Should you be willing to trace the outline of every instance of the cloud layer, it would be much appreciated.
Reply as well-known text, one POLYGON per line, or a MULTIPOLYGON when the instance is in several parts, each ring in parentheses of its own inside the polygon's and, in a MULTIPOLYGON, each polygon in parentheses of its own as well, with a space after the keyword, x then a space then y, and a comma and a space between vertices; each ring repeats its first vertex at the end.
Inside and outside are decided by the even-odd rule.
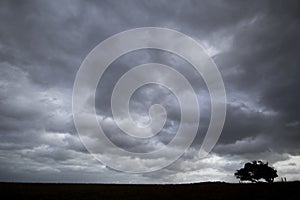
MULTIPOLYGON (((299 135, 300 125, 299 89, 300 81, 299 41, 300 31, 299 20, 300 6, 298 1, 161 1, 83 1, 79 0, 45 1, 12 1, 0 1, 0 164, 0 181, 88 182, 151 183, 186 182, 217 180, 234 181, 233 173, 247 161, 255 159, 266 160, 278 169, 279 176, 285 176, 290 180, 299 179, 300 163, 299 135), (165 106, 168 116, 164 129, 154 138, 147 140, 139 140, 126 137, 118 128, 112 118, 110 106, 110 96, 115 83, 125 72, 137 65, 149 62, 156 62, 169 65, 183 74, 197 91, 201 115, 199 132, 193 144, 181 158, 166 169, 146 174, 128 174, 117 172, 104 166, 88 153, 80 141, 74 126, 71 107, 73 82, 82 60, 97 44, 112 35, 125 30, 145 26, 156 26, 174 29, 189 35, 202 44, 219 68, 223 77, 227 94, 227 115, 224 129, 218 143, 207 158, 199 159, 198 151, 209 123, 210 115, 210 104, 208 91, 202 78, 186 61, 172 54, 156 50, 143 50, 129 53, 116 60, 105 73, 104 77, 99 83, 96 96, 96 107, 99 120, 110 139, 118 146, 133 152, 143 152, 152 151, 170 142, 177 130, 180 119, 180 108, 178 102, 172 93, 165 88, 149 85, 141 88, 134 93, 130 106, 133 119, 142 124, 149 122, 148 110, 151 105, 158 103, 165 106)), ((115 159, 113 150, 107 150, 107 159, 115 159)), ((131 168, 136 166, 119 161, 123 165, 131 168)), ((145 161, 140 163, 150 165, 157 161, 145 161)), ((159 78, 167 78, 162 73, 159 78)))

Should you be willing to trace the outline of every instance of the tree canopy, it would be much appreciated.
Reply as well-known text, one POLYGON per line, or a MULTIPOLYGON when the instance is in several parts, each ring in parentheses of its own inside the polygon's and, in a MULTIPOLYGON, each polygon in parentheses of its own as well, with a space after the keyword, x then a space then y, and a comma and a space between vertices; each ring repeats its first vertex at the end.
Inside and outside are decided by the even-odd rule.
POLYGON ((260 182, 261 179, 263 179, 267 182, 270 183, 274 181, 274 178, 278 177, 277 172, 273 167, 268 166, 268 162, 265 163, 261 161, 253 161, 245 164, 244 166, 245 167, 240 169, 235 172, 234 176, 242 181, 260 182))

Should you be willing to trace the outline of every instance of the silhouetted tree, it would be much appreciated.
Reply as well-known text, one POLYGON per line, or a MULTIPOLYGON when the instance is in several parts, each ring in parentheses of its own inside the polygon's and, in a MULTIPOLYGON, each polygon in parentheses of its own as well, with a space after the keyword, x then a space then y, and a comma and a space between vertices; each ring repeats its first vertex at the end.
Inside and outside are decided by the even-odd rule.
POLYGON ((248 181, 255 182, 259 182, 260 179, 264 179, 266 182, 270 183, 274 181, 274 178, 278 177, 277 172, 273 167, 268 166, 268 162, 266 163, 265 163, 261 161, 251 161, 253 162, 249 162, 244 165, 244 168, 238 169, 234 175, 234 176, 242 181, 248 181))

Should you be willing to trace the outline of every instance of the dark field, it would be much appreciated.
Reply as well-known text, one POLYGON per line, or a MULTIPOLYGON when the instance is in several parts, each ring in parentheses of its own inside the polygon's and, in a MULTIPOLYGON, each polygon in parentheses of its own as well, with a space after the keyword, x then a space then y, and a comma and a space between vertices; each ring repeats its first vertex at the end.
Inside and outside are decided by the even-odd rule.
POLYGON ((268 184, 240 184, 218 183, 203 183, 195 184, 173 185, 130 185, 86 184, 43 184, 21 183, 0 183, 0 190, 2 199, 83 199, 161 199, 161 198, 169 200, 176 199, 259 199, 300 199, 296 197, 300 195, 300 182, 291 182, 281 183, 268 184))

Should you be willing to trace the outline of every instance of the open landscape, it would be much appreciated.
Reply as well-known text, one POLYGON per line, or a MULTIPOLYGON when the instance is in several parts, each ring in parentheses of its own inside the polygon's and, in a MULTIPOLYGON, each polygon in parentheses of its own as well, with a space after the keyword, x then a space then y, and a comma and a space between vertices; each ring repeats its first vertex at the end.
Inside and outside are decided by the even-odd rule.
POLYGON ((299 199, 300 193, 300 77, 300 0, 183 0, 43 0, 0 0, 0 191, 2 200, 40 200, 145 199, 184 200, 197 199, 282 200, 299 199))
POLYGON ((62 199, 110 199, 158 199, 162 198, 167 199, 253 199, 298 199, 297 196, 300 185, 300 181, 295 182, 276 182, 271 184, 263 183, 254 184, 246 183, 242 184, 232 183, 215 182, 174 185, 130 185, 108 184, 57 184, 25 183, 0 183, 0 193, 8 199, 62 199))

